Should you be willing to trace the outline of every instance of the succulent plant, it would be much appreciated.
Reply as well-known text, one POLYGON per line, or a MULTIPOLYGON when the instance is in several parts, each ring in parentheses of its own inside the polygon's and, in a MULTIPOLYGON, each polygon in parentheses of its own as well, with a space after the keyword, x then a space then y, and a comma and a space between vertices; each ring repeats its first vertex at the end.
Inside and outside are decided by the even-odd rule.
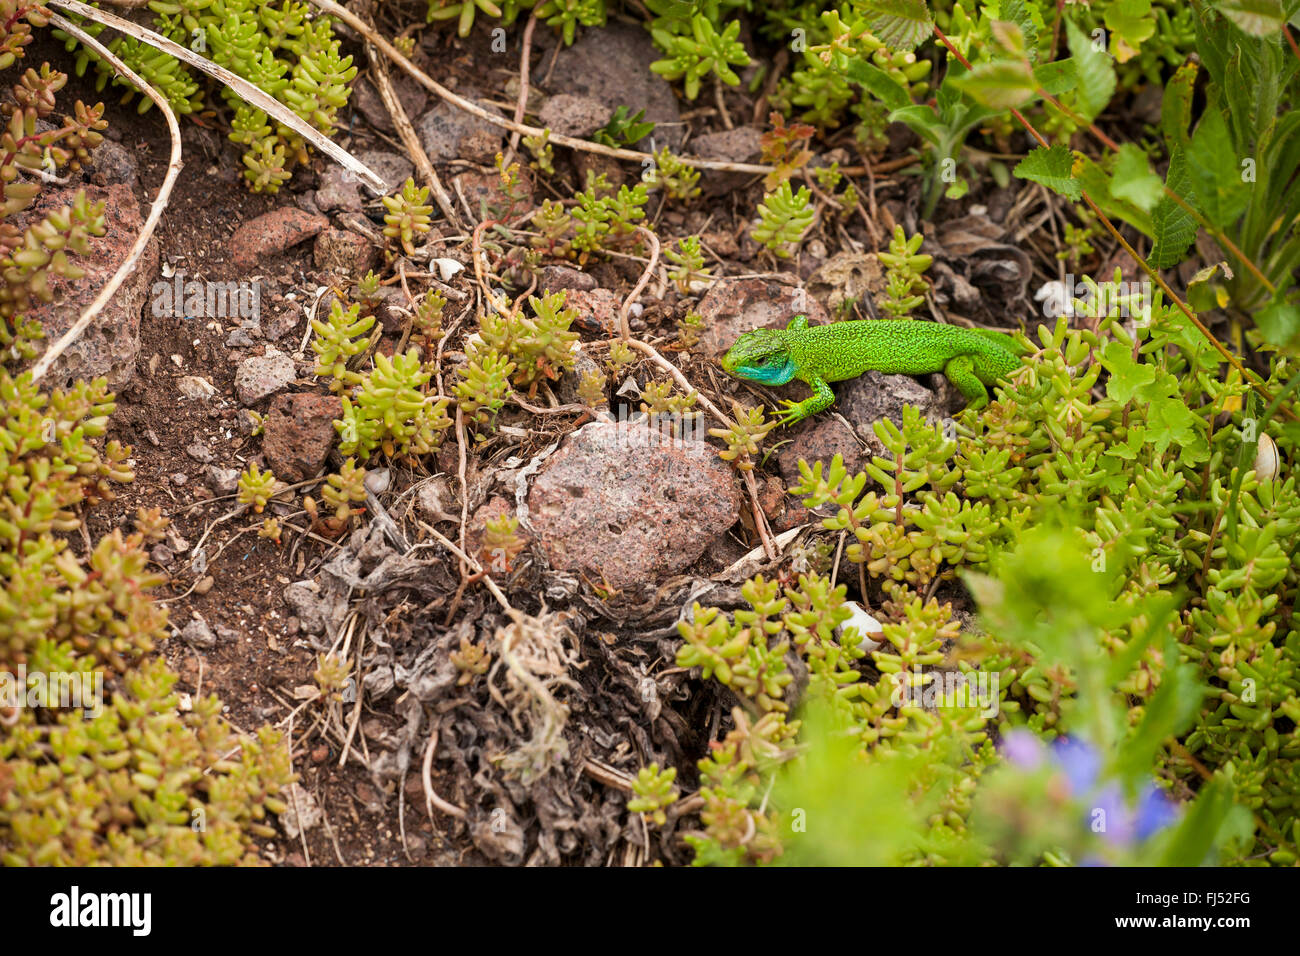
POLYGON ((238 490, 237 499, 239 503, 251 508, 255 513, 261 513, 277 490, 278 482, 271 470, 261 471, 255 463, 251 463, 241 474, 238 480, 238 490))
POLYGON ((813 222, 815 211, 810 200, 810 192, 806 186, 800 188, 797 194, 793 192, 787 179, 779 185, 774 192, 768 194, 759 206, 760 220, 752 231, 753 238, 781 258, 789 258, 792 250, 801 240, 813 222))
POLYGON ((514 362, 497 350, 480 343, 467 350, 467 364, 457 371, 460 379, 452 389, 461 410, 469 420, 484 426, 491 425, 511 391, 510 378, 515 369, 514 362))
POLYGON ((685 96, 693 101, 698 95, 702 79, 710 73, 726 84, 734 86, 739 84, 739 78, 730 67, 748 65, 751 61, 743 45, 738 39, 741 24, 739 20, 732 20, 719 32, 709 18, 697 13, 690 21, 691 34, 672 34, 662 29, 652 31, 655 42, 667 54, 665 58, 651 63, 651 70, 670 81, 682 79, 685 96))
POLYGON ((574 364, 573 345, 580 336, 570 328, 577 315, 577 310, 566 306, 566 293, 561 291, 540 296, 529 296, 528 303, 532 317, 522 310, 503 315, 491 311, 480 318, 480 333, 486 346, 509 358, 514 367, 514 384, 528 387, 542 378, 553 380, 574 364))
POLYGON ((427 454, 440 448, 444 432, 453 424, 447 413, 448 400, 430 397, 425 390, 432 373, 425 367, 417 349, 391 357, 376 352, 373 370, 362 376, 353 396, 345 394, 341 397, 343 408, 342 417, 333 424, 340 437, 341 454, 359 456, 364 462, 376 448, 390 457, 427 454))
POLYGON ((335 517, 338 522, 346 522, 354 512, 352 505, 365 501, 367 496, 365 484, 366 470, 362 467, 358 467, 354 458, 347 458, 337 473, 330 474, 322 491, 322 496, 327 504, 335 509, 335 517))
POLYGON ((414 255, 413 242, 416 236, 426 234, 430 231, 432 206, 425 204, 429 194, 429 187, 417 187, 410 177, 396 196, 383 197, 382 202, 386 209, 384 235, 399 240, 403 251, 408 255, 414 255))
POLYGON ((360 305, 352 304, 345 309, 339 299, 332 302, 329 316, 325 320, 311 319, 311 326, 315 333, 311 345, 318 359, 313 373, 320 377, 330 376, 330 387, 335 393, 360 383, 363 375, 348 368, 350 360, 369 351, 378 340, 382 330, 376 326, 374 315, 360 315, 360 305))

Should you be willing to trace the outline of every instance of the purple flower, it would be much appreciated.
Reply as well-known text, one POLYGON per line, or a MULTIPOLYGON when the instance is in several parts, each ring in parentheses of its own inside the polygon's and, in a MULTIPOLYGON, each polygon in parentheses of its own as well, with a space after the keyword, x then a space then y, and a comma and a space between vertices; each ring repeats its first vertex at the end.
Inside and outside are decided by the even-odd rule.
POLYGON ((1143 792, 1139 798, 1136 814, 1135 825, 1137 840, 1142 841, 1175 822, 1178 817, 1177 806, 1164 792, 1151 784, 1143 792))
POLYGON ((1046 749, 1038 736, 1027 730, 1011 730, 1002 738, 1002 752, 1009 763, 1024 770, 1032 771, 1042 767, 1049 753, 1051 763, 1067 779, 1070 797, 1087 807, 1084 825, 1112 845, 1127 846, 1144 841, 1178 819, 1178 806, 1165 793, 1153 784, 1148 784, 1139 795, 1136 806, 1129 806, 1118 783, 1101 778, 1102 758, 1097 749, 1080 738, 1059 737, 1046 749))
POLYGON ((1053 759, 1066 775, 1070 785, 1071 794, 1077 797, 1083 797, 1091 790, 1096 782, 1101 767, 1101 759, 1095 748, 1080 739, 1060 736, 1052 745, 1053 759))
POLYGON ((1021 729, 1014 729, 1005 734, 1002 740, 1004 756, 1013 764, 1027 770, 1036 770, 1043 764, 1045 757, 1045 749, 1039 738, 1032 731, 1021 729))
POLYGON ((1107 842, 1118 845, 1127 845, 1132 844, 1136 829, 1133 814, 1126 805, 1118 784, 1112 783, 1105 785, 1091 801, 1087 816, 1087 825, 1107 842))

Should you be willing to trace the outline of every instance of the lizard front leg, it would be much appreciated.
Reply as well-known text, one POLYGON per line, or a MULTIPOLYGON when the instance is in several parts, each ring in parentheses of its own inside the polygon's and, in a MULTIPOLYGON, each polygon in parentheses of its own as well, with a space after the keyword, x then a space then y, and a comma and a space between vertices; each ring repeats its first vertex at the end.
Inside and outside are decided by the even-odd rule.
POLYGON ((949 381, 955 386, 967 400, 969 408, 979 409, 988 403, 989 397, 986 388, 975 372, 975 357, 970 355, 960 355, 951 359, 944 367, 944 372, 949 381))
POLYGON ((835 394, 821 375, 812 374, 800 378, 812 388, 814 395, 798 403, 787 400, 781 402, 785 410, 777 415, 778 424, 787 427, 830 407, 835 401, 835 394))

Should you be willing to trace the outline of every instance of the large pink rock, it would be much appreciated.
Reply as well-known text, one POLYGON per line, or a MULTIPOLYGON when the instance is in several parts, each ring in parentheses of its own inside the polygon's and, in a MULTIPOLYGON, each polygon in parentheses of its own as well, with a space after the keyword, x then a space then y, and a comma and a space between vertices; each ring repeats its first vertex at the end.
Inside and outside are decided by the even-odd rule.
POLYGON ((665 435, 637 422, 594 422, 574 433, 542 467, 528 495, 529 521, 553 568, 580 571, 596 582, 606 581, 614 587, 649 584, 690 567, 737 520, 743 496, 735 472, 718 457, 718 449, 704 442, 665 435))

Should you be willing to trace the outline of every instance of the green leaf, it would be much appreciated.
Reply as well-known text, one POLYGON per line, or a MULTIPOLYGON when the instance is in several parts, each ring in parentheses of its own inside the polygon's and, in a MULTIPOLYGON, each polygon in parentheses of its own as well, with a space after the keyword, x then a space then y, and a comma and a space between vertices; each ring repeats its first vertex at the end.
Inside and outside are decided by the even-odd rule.
POLYGON ((1007 109, 1024 103, 1035 95, 1037 88, 1034 76, 1025 62, 999 60, 978 64, 969 73, 954 82, 980 104, 996 109, 1007 109))
POLYGON ((1071 57, 1040 65, 1034 68, 1034 77, 1039 86, 1047 93, 1052 96, 1059 96, 1076 88, 1078 81, 1075 63, 1071 57))
POLYGON ((911 105, 911 100, 906 89, 889 74, 872 64, 858 58, 846 59, 844 71, 847 78, 861 85, 884 104, 889 110, 899 110, 911 105))
POLYGON ((1072 174, 1073 154, 1066 146, 1059 144, 1049 148, 1037 147, 1017 165, 1013 172, 1019 178, 1036 182, 1073 201, 1078 201, 1081 197, 1082 191, 1080 183, 1072 174))
POLYGON ((1100 361, 1109 374, 1106 387, 1108 397, 1121 404, 1126 404, 1141 390, 1155 382, 1155 372, 1153 366, 1134 360, 1131 349, 1118 341, 1112 341, 1106 347, 1100 361))
POLYGON ((912 105, 891 112, 887 117, 890 122, 900 122, 904 124, 932 145, 938 147, 941 143, 941 125, 934 111, 931 107, 923 105, 912 105))
POLYGON ((1135 54, 1142 43, 1154 34, 1156 25, 1154 17, 1150 16, 1151 6, 1150 0, 1116 0, 1104 13, 1104 24, 1115 34, 1116 42, 1112 45, 1116 56, 1120 63, 1125 62, 1135 54))
POLYGON ((933 24, 925 0, 867 0, 859 5, 868 18, 868 25, 871 33, 892 50, 910 51, 933 33, 933 24))
POLYGON ((1199 70, 1199 62, 1195 59, 1190 59, 1179 67, 1171 81, 1166 85, 1161 105, 1161 129, 1168 147, 1186 145, 1189 140, 1189 132, 1191 124, 1192 100, 1196 80, 1199 70))
POLYGON ((1129 201, 1112 196, 1110 190, 1112 177, 1096 163, 1085 156, 1078 156, 1074 165, 1074 173, 1083 189, 1107 216, 1120 219, 1128 223, 1148 237, 1154 234, 1150 215, 1129 201))
POLYGON ((1028 54, 1032 60, 1036 55, 1035 47, 1038 35, 1038 23, 1035 22, 1034 15, 1024 0, 1003 0, 999 5, 1000 17, 1017 25, 1023 33, 1026 44, 1029 49, 1028 54))
POLYGON ((1147 156, 1140 147, 1126 142, 1121 147, 1114 167, 1111 188, 1111 194, 1120 199, 1126 199, 1144 211, 1151 211, 1164 195, 1163 184, 1160 178, 1150 170, 1147 156))
POLYGON ((1244 32, 1253 36, 1263 37, 1278 33, 1285 22, 1285 18, 1280 0, 1220 0, 1214 5, 1216 9, 1235 24, 1244 32))
MULTIPOLYGON (((1151 212, 1154 245, 1148 259, 1149 264, 1156 269, 1168 268, 1181 262, 1196 236, 1197 224, 1193 216, 1166 195, 1151 212)), ((1182 147, 1176 147, 1171 155, 1166 185, 1194 209, 1200 210, 1192 187, 1185 151, 1182 147)))
POLYGON ((994 38, 1006 53, 1018 59, 1026 56, 1026 41, 1024 32, 1019 25, 1009 21, 995 20, 990 25, 990 31, 994 38))
POLYGON ((1254 829, 1247 808, 1236 806, 1234 800, 1235 788, 1231 779, 1221 772, 1203 786, 1182 821, 1168 837, 1167 848, 1158 865, 1166 867, 1188 867, 1217 863, 1212 857, 1213 850, 1229 835, 1246 836, 1254 829))
POLYGON ((1078 81, 1076 99, 1086 118, 1090 121, 1096 118, 1107 106, 1115 90, 1117 81, 1112 59, 1105 52, 1095 49, 1092 40, 1072 20, 1066 19, 1067 38, 1078 81))
POLYGON ((1217 109, 1210 108, 1206 111, 1191 138, 1190 148, 1185 151, 1192 187, 1199 202, 1199 208, 1212 224, 1223 229, 1230 229, 1245 210, 1250 200, 1251 187, 1243 182, 1238 156, 1234 150, 1226 120, 1217 109))
POLYGON ((1254 318, 1266 342, 1279 347, 1290 346, 1300 335, 1300 306, 1279 301, 1274 301, 1256 313, 1254 318))
POLYGON ((1158 456, 1163 455, 1170 445, 1176 443, 1184 453, 1179 458, 1185 464, 1190 464, 1198 457, 1204 457, 1197 448, 1197 441, 1203 430, 1203 421, 1189 410, 1180 393, 1181 387, 1177 378, 1170 373, 1161 371, 1152 385, 1142 390, 1139 396, 1147 405, 1147 424, 1153 433, 1148 436, 1158 456))

